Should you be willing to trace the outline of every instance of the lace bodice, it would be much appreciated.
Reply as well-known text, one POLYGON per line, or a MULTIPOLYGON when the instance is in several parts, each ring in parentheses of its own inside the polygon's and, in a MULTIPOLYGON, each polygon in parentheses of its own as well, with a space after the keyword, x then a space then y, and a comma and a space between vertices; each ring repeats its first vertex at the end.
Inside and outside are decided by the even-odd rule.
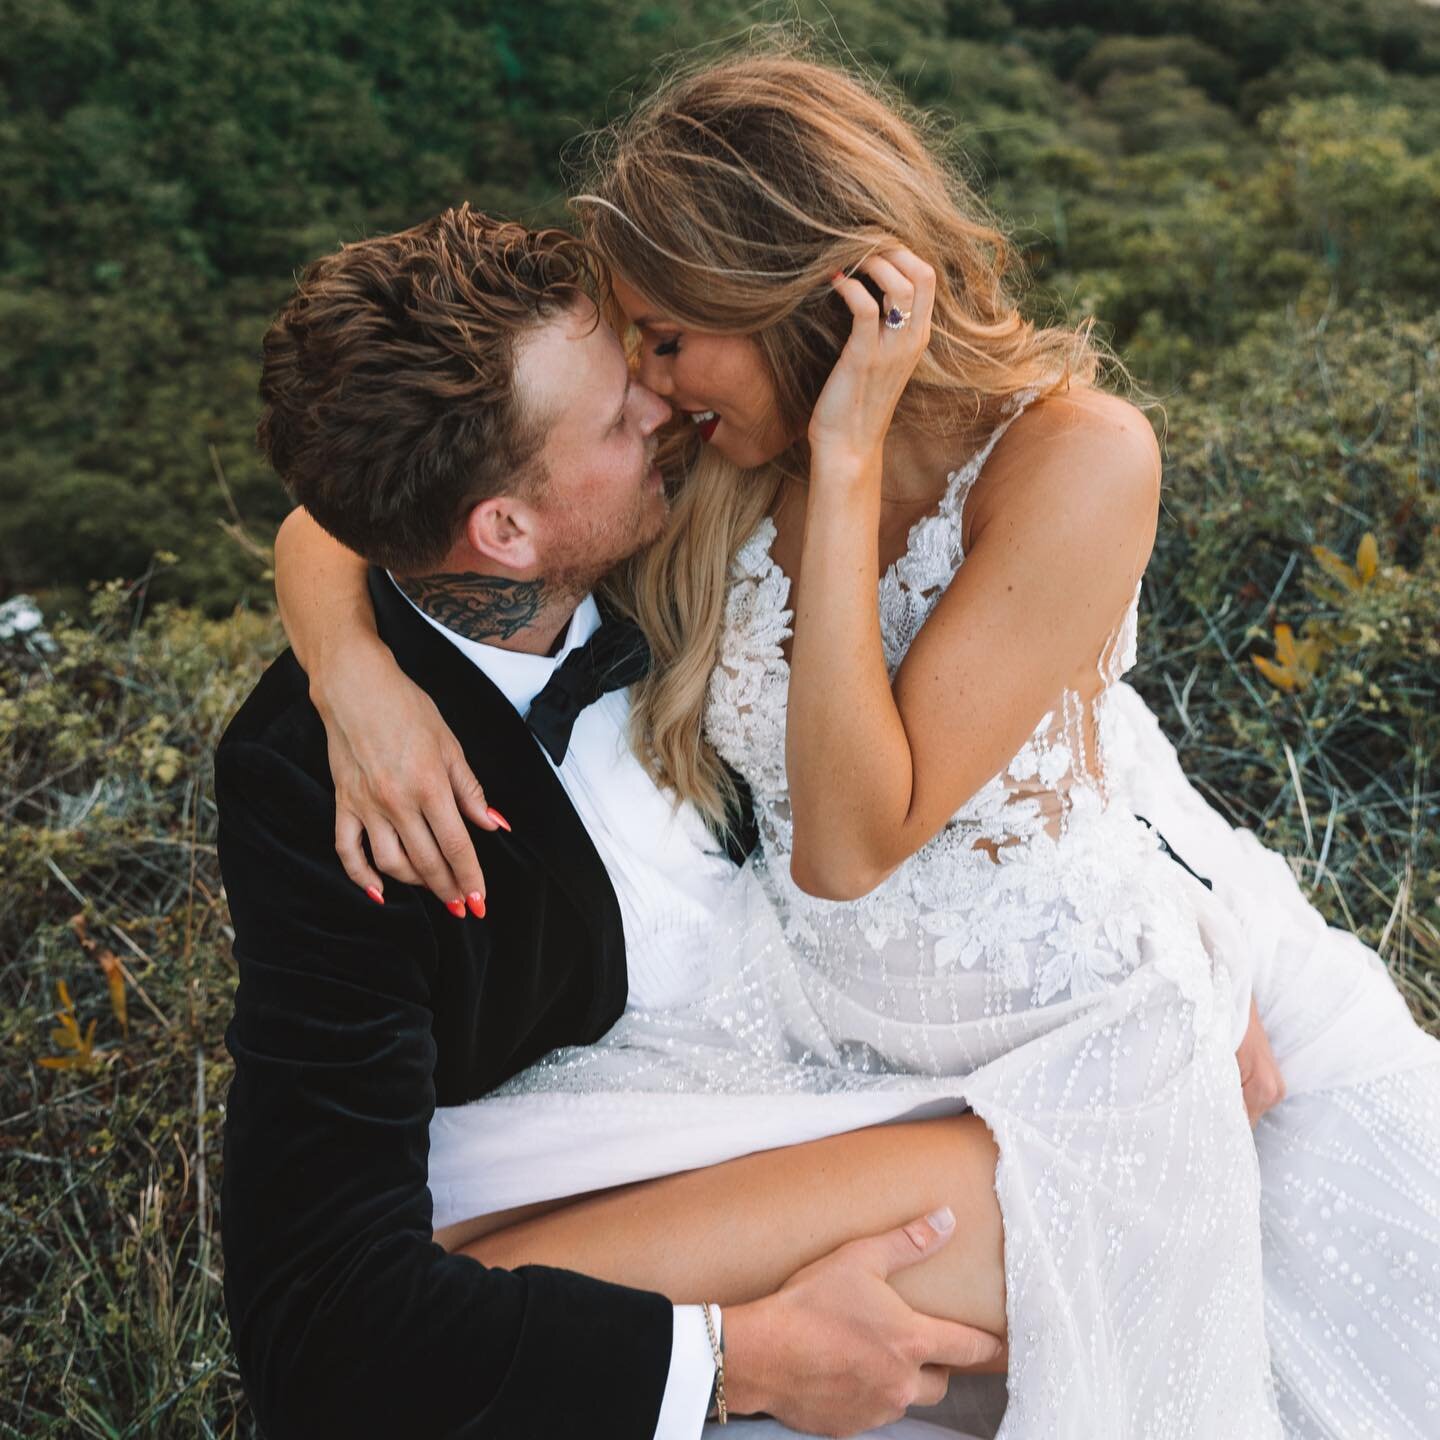
MULTIPOLYGON (((1007 984, 1036 989, 1035 998, 1106 982, 1106 951, 1126 949, 1123 924, 1108 921, 1112 943, 1086 949, 1074 926, 1105 928, 1105 914, 1123 914, 1127 881, 1114 847, 1153 850, 1151 839, 1130 826, 1105 836, 1106 691, 1135 663, 1137 591, 1094 662, 1092 683, 1081 688, 1058 687, 1053 703, 1014 758, 961 807, 937 835, 871 894, 847 908, 875 949, 916 932, 929 939, 935 965, 998 963, 1007 984), (1039 928, 1055 920, 1059 892, 1085 892, 1089 903, 1066 905, 1068 930, 1059 972, 1047 977, 1032 964, 1039 928), (1011 867, 1042 855, 1045 880, 1034 874, 1025 905, 995 881, 995 866, 1011 867), (1083 951, 1103 973, 1076 974, 1074 957, 1083 951)), ((792 833, 784 756, 789 667, 782 647, 791 634, 790 581, 772 557, 775 524, 767 517, 739 551, 732 567, 724 631, 707 701, 706 736, 752 790, 763 850, 795 937, 817 939, 816 924, 835 920, 835 904, 805 895, 788 880, 792 833)), ((949 477, 938 509, 911 528, 904 553, 880 578, 879 608, 886 665, 892 677, 963 562, 962 522, 965 503, 994 447, 1035 394, 1014 396, 1008 413, 983 447, 949 477)))

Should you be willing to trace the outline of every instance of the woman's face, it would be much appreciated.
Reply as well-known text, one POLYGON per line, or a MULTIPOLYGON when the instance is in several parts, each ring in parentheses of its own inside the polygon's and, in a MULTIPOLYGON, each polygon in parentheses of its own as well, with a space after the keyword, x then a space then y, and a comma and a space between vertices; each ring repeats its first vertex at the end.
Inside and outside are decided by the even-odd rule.
POLYGON ((787 432, 778 415, 774 386, 758 345, 749 337, 686 329, 621 277, 614 278, 614 295, 639 336, 638 377, 643 385, 666 399, 727 460, 744 469, 756 468, 784 452, 798 437, 787 432))

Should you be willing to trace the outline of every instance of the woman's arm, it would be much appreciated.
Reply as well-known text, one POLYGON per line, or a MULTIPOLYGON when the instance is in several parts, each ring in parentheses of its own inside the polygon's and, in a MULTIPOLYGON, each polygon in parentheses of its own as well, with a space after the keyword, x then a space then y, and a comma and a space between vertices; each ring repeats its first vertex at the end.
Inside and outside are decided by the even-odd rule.
POLYGON ((385 649, 378 636, 367 588, 368 562, 324 531, 303 506, 296 506, 282 522, 274 544, 276 596, 281 619, 294 652, 305 672, 313 677, 336 650, 385 649))
MULTIPOLYGON (((885 666, 876 596, 880 510, 880 446, 872 441, 879 411, 865 418, 865 395, 853 372, 866 362, 875 389, 885 366, 903 365, 883 335, 852 361, 847 410, 821 402, 811 428, 813 460, 797 596, 787 726, 787 762, 794 829, 793 875, 803 889, 838 900, 865 894, 936 833, 949 817, 1016 754, 1065 686, 1097 660, 1132 596, 1153 544, 1158 503, 1159 453, 1144 417, 1115 401, 1104 411, 1064 398, 1047 402, 1005 462, 1006 479, 973 536, 966 562, 913 644, 892 686, 885 666)), ((877 306, 857 280, 838 283, 856 315, 856 331, 831 380, 840 377, 859 335, 879 331, 877 306)), ((882 260, 872 275, 890 296, 909 278, 882 260)), ((923 275, 909 255, 917 318, 922 312, 923 275)))
POLYGON ((378 634, 367 590, 367 562, 327 534, 301 506, 285 519, 275 541, 276 593, 282 620, 298 661, 309 677, 311 698, 325 725, 336 792, 336 848, 347 874, 378 903, 384 903, 382 871, 403 882, 428 886, 458 916, 484 913, 485 881, 461 815, 485 830, 500 826, 454 737, 429 697, 404 675, 378 634), (362 842, 367 839, 375 863, 372 867, 362 842))

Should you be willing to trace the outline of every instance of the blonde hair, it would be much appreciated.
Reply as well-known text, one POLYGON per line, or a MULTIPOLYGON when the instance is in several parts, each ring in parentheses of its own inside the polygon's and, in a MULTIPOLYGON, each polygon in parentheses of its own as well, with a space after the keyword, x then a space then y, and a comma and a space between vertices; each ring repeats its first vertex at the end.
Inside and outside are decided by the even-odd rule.
MULTIPOLYGON (((803 438, 813 405, 842 348, 851 322, 828 281, 838 269, 852 270, 876 250, 905 244, 934 266, 938 276, 931 342, 897 408, 895 426, 939 435, 974 436, 997 424, 1006 399, 1021 390, 1062 391, 1072 378, 1094 381, 1106 356, 1086 325, 1040 327, 1020 316, 1013 282, 1017 253, 980 199, 923 139, 923 122, 869 78, 772 42, 675 75, 620 123, 590 138, 588 186, 571 200, 589 242, 613 269, 684 328, 751 336, 771 373, 781 423, 803 438)), ((804 439, 759 470, 742 471, 690 435, 675 439, 668 461, 682 472, 669 526, 658 544, 608 581, 609 599, 642 625, 656 664, 634 695, 632 741, 653 776, 725 828, 736 800, 734 783, 702 732, 707 685, 719 654, 730 565, 773 503, 783 479, 809 473, 804 439)))

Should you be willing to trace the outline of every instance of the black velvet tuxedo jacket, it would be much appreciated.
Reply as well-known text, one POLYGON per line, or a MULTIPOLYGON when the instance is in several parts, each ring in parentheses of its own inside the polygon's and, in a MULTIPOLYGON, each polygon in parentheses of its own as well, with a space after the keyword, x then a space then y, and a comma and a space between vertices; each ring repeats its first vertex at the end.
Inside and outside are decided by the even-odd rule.
POLYGON ((558 1045, 594 1042, 621 1015, 627 991, 621 916, 611 882, 562 787, 517 713, 487 678, 412 609, 382 573, 371 573, 379 629, 404 669, 434 699, 514 833, 471 831, 487 878, 488 918, 457 920, 421 889, 390 883, 381 908, 347 879, 333 851, 334 797, 323 726, 308 697, 308 680, 289 651, 269 669, 226 731, 215 757, 220 859, 234 925, 239 982, 227 1043, 236 1064, 226 1118, 222 1216, 227 1307, 245 1388, 267 1437, 502 1440, 602 1434, 651 1440, 668 1372, 673 1312, 667 1299, 552 1269, 491 1270, 433 1244, 427 1176, 428 1126, 434 1108, 477 1098, 558 1045))

